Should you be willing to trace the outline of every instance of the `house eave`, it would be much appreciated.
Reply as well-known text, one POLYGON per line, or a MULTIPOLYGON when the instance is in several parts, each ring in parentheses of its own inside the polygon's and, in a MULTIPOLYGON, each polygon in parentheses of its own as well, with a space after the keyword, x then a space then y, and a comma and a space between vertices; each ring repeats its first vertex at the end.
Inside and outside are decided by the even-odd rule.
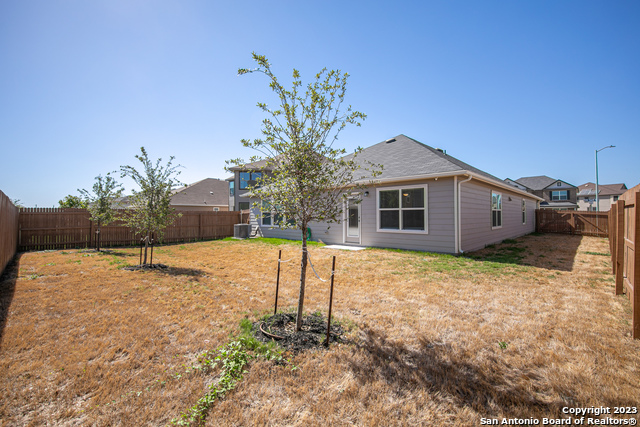
POLYGON ((473 172, 465 170, 459 170, 450 172, 429 174, 425 174, 392 178, 388 178, 367 180, 360 180, 355 183, 358 184, 365 184, 378 185, 395 183, 399 182, 416 181, 439 178, 462 176, 469 176, 476 180, 502 188, 538 201, 543 201, 544 199, 535 195, 508 184, 486 178, 473 172))

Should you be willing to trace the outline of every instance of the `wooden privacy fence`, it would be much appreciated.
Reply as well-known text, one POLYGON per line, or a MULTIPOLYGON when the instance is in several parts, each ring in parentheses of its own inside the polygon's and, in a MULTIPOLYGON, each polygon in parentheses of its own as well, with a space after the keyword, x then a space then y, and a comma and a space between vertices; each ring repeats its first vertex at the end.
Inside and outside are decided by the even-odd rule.
POLYGON ((536 209, 536 231, 543 233, 555 233, 603 237, 609 237, 609 217, 607 212, 591 212, 562 210, 536 209))
POLYGON ((17 249, 18 233, 17 235, 18 226, 19 210, 1 190, 0 193, 0 275, 4 270, 4 269, 16 253, 17 249))
MULTIPOLYGON (((90 219, 90 213, 85 209, 49 208, 24 208, 20 210, 18 229, 18 247, 20 251, 36 250, 95 247, 97 226, 90 219)), ((234 236, 234 224, 246 222, 248 215, 248 211, 214 212, 178 211, 183 215, 178 218, 165 230, 163 243, 171 243, 224 238, 234 236)), ((122 225, 121 220, 106 226, 102 226, 100 234, 100 247, 136 245, 140 243, 140 237, 130 228, 122 225)))
POLYGON ((634 339, 640 339, 640 252, 637 248, 640 226, 640 184, 623 194, 609 212, 609 217, 611 226, 609 239, 613 273, 615 274, 616 283, 615 290, 616 295, 626 293, 631 302, 632 308, 632 334, 634 339))

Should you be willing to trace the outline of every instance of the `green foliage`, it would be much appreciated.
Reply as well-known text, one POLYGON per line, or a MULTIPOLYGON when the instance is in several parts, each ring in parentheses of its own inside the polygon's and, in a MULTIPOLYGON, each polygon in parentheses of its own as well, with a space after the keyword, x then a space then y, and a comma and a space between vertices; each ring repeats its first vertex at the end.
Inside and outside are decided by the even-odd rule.
MULTIPOLYGON (((177 178, 180 172, 178 169, 180 165, 173 166, 173 155, 165 166, 160 165, 162 159, 158 159, 154 164, 149 158, 145 148, 141 146, 141 155, 134 156, 142 163, 142 170, 138 171, 134 166, 120 166, 121 177, 130 177, 138 186, 140 190, 133 190, 130 209, 127 209, 122 218, 126 225, 133 228, 146 239, 147 245, 154 234, 161 243, 165 229, 179 216, 170 205, 173 187, 181 185, 177 178)), ((144 264, 146 263, 147 255, 147 247, 145 246, 144 264)))
POLYGON ((10 199, 11 203, 16 207, 19 208, 23 208, 26 207, 22 204, 20 199, 10 199))
POLYGON ((59 208, 77 208, 84 209, 88 207, 86 203, 80 196, 67 195, 65 198, 59 201, 59 208))
POLYGON ((610 253, 596 252, 587 251, 583 252, 586 254, 593 255, 603 256, 610 257, 611 255, 610 253))
MULTIPOLYGON (((263 211, 274 213, 273 222, 283 228, 295 228, 306 230, 307 224, 312 221, 332 223, 341 220, 346 188, 366 176, 355 176, 360 167, 356 162, 358 150, 345 158, 346 150, 333 147, 341 130, 350 124, 360 126, 366 115, 343 105, 346 92, 346 86, 349 75, 338 70, 321 70, 315 77, 315 81, 307 85, 304 93, 299 92, 303 84, 298 70, 293 70, 292 90, 285 89, 274 74, 266 57, 253 53, 253 59, 259 64, 255 70, 239 69, 238 75, 258 72, 268 76, 271 90, 279 97, 279 106, 275 109, 269 108, 266 103, 258 102, 258 107, 270 117, 263 120, 263 138, 242 140, 243 145, 259 152, 263 155, 252 157, 251 161, 266 160, 264 168, 272 172, 262 174, 250 188, 252 194, 263 202, 263 211)), ((378 176, 381 165, 370 165, 369 176, 378 176)), ((244 161, 239 158, 226 162, 235 165, 243 165, 244 161)))
MULTIPOLYGON (((198 400, 196 404, 181 414, 178 418, 171 420, 172 425, 186 426, 193 425, 203 425, 209 409, 214 402, 225 395, 229 391, 233 390, 246 372, 245 368, 251 360, 258 357, 283 363, 282 351, 275 348, 274 344, 264 344, 251 336, 252 324, 248 319, 242 319, 240 325, 242 333, 240 337, 220 347, 216 350, 210 350, 203 353, 198 357, 198 364, 187 369, 187 373, 194 370, 205 373, 209 373, 216 368, 220 368, 218 381, 211 384, 206 394, 198 400)), ((181 378, 176 374, 175 378, 181 378)))
MULTIPOLYGON (((105 226, 116 220, 116 211, 114 208, 115 200, 122 195, 123 189, 121 184, 117 183, 111 175, 107 174, 104 178, 99 174, 95 179, 96 181, 92 188, 92 193, 84 189, 78 190, 83 197, 91 216, 91 220, 97 224, 97 233, 101 233, 101 226, 105 226)), ((101 249, 98 243, 97 250, 101 249)), ((99 243, 99 238, 95 240, 99 243)))
MULTIPOLYGON (((289 228, 300 229, 302 236, 301 266, 297 329, 301 328, 307 260, 307 227, 310 222, 338 222, 342 219, 343 207, 349 193, 363 188, 367 178, 372 178, 381 174, 381 165, 368 164, 357 174, 361 166, 356 160, 361 148, 346 157, 346 150, 333 147, 340 133, 348 125, 360 126, 366 115, 344 105, 348 75, 338 70, 322 69, 304 89, 299 70, 293 69, 292 89, 286 89, 272 72, 271 65, 265 56, 253 53, 252 58, 259 65, 254 69, 239 69, 237 74, 242 75, 257 72, 267 76, 270 88, 279 99, 279 104, 274 110, 261 101, 257 105, 267 116, 262 123, 262 138, 241 140, 244 146, 255 150, 261 154, 251 158, 252 163, 264 159, 264 166, 254 185, 248 185, 252 196, 260 200, 262 212, 271 214, 272 223, 284 229, 289 228)), ((244 162, 241 158, 227 161, 228 165, 243 166, 244 162)))
POLYGON ((114 208, 115 199, 121 196, 123 191, 122 185, 116 182, 114 178, 109 173, 104 177, 99 175, 94 179, 96 180, 92 188, 92 193, 83 188, 78 190, 82 195, 91 215, 91 220, 97 223, 99 228, 102 225, 106 225, 112 222, 116 219, 116 212, 114 208))

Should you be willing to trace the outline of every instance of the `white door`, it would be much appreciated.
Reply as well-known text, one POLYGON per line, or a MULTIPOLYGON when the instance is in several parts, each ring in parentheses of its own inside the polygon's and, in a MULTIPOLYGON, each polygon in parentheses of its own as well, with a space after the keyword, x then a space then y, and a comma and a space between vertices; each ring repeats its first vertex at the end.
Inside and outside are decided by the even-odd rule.
POLYGON ((360 244, 360 203, 357 203, 357 199, 348 199, 346 204, 345 239, 345 243, 351 243, 360 244))

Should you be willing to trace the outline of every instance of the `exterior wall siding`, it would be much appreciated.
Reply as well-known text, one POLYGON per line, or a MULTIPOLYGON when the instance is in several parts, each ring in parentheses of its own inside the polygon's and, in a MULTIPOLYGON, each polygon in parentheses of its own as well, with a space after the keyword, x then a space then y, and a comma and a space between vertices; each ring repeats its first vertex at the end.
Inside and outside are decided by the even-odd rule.
MULTIPOLYGON (((466 252, 481 249, 488 245, 510 238, 518 237, 535 231, 535 218, 536 200, 511 191, 473 180, 462 184, 461 189, 461 224, 462 250, 466 252), (492 188, 503 196, 502 228, 491 229, 491 196, 492 188), (522 223, 522 199, 526 199, 526 224, 522 223)), ((388 187, 400 187, 407 185, 427 184, 428 192, 428 234, 419 234, 384 232, 377 231, 377 206, 376 187, 368 188, 369 196, 363 197, 360 207, 360 245, 370 247, 393 248, 445 253, 454 253, 455 245, 454 182, 453 178, 440 178, 417 182, 395 183, 388 187)), ((317 223, 311 224, 312 240, 321 241, 327 244, 344 244, 344 222, 336 224, 317 223)), ((296 229, 280 229, 276 227, 262 226, 259 220, 259 209, 252 209, 252 224, 259 229, 258 235, 296 240, 301 239, 301 231, 296 229)), ((382 190, 388 186, 377 186, 382 190)))
POLYGON ((465 252, 482 249, 488 245, 499 242, 506 239, 518 237, 535 231, 535 217, 536 201, 510 191, 472 180, 461 185, 461 250, 465 252), (502 213, 502 227, 493 229, 492 224, 491 197, 492 190, 502 195, 503 208, 502 213), (526 223, 522 224, 522 203, 523 197, 526 201, 526 223))
MULTIPOLYGON (((384 232, 377 232, 377 206, 376 187, 368 188, 369 193, 368 197, 363 197, 360 206, 360 242, 361 246, 392 248, 449 253, 453 253, 455 249, 454 234, 454 217, 453 178, 442 178, 436 181, 432 179, 427 181, 404 183, 408 185, 427 184, 428 234, 419 234, 384 232)), ((344 222, 331 224, 321 223, 315 223, 311 225, 312 233, 312 240, 319 240, 329 244, 344 244, 344 222)), ((276 227, 260 226, 260 232, 265 237, 276 237, 300 240, 300 230, 282 230, 276 227)), ((254 216, 259 217, 259 211, 254 208, 254 216)), ((403 186, 402 183, 393 183, 393 187, 403 186)), ((260 224, 256 218, 255 225, 260 224)), ((385 185, 377 188, 385 188, 385 185)))
MULTIPOLYGON (((454 229, 454 216, 453 178, 441 178, 437 180, 432 179, 419 182, 406 182, 405 185, 427 184, 428 234, 417 234, 386 232, 377 232, 377 210, 376 187, 369 188, 370 196, 363 199, 361 210, 361 223, 362 245, 370 247, 396 248, 401 249, 446 253, 451 253, 455 252, 454 229)), ((404 183, 393 183, 392 187, 401 187, 404 183)), ((385 185, 377 188, 384 189, 385 185)))

